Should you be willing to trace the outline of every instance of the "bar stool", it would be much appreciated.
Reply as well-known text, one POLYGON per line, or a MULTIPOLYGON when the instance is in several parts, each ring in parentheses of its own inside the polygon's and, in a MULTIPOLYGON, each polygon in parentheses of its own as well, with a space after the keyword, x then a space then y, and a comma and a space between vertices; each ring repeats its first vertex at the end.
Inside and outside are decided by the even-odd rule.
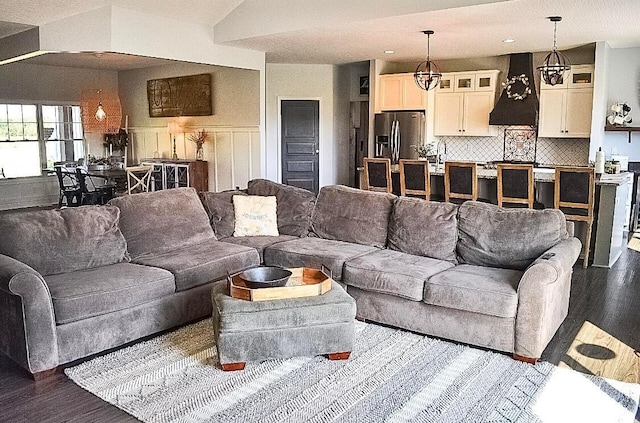
POLYGON ((430 178, 429 165, 428 161, 403 159, 399 160, 400 182, 400 190, 401 196, 407 196, 407 195, 424 197, 427 201, 430 200, 430 178))
POLYGON ((391 162, 389 158, 364 158, 363 162, 364 164, 364 190, 392 193, 391 162))
POLYGON ((445 166, 444 184, 445 192, 445 201, 458 203, 470 200, 476 201, 478 197, 477 166, 476 162, 460 162, 446 161, 445 166))
POLYGON ((127 178, 128 194, 132 194, 132 192, 149 192, 151 189, 151 176, 153 168, 150 166, 134 166, 125 168, 127 178))
POLYGON ((533 208, 534 202, 534 190, 533 165, 529 164, 497 164, 497 199, 498 205, 502 207, 507 204, 516 205, 525 205, 529 208, 533 208))
POLYGON ((559 209, 565 214, 567 220, 577 222, 584 222, 586 225, 586 232, 583 250, 583 267, 587 269, 589 257, 592 228, 594 218, 593 214, 594 202, 594 191, 595 187, 594 180, 594 168, 586 167, 556 167, 555 173, 554 194, 554 208, 559 209))

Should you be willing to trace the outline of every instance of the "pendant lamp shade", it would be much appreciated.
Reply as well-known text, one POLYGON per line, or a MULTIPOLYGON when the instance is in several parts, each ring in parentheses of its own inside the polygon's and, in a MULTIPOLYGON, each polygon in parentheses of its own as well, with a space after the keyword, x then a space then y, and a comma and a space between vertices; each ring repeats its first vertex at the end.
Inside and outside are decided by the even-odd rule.
POLYGON ((430 60, 430 47, 429 43, 430 39, 430 35, 434 34, 434 31, 430 30, 426 30, 422 32, 427 35, 427 56, 426 60, 418 65, 414 74, 414 79, 418 87, 424 90, 432 90, 439 84, 442 74, 437 65, 430 60))
POLYGON ((541 77, 545 83, 552 86, 563 83, 565 73, 571 69, 571 65, 569 59, 562 53, 557 51, 556 42, 556 34, 557 22, 561 22, 562 18, 558 16, 553 16, 548 19, 554 23, 554 29, 553 46, 552 50, 545 58, 541 66, 536 67, 541 73, 541 77))

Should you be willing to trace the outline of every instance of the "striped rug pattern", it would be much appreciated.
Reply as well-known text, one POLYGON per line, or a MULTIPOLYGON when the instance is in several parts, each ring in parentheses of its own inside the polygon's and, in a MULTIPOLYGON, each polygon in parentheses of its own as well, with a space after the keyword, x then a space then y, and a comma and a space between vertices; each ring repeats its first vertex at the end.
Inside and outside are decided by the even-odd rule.
POLYGON ((322 356, 249 363, 244 371, 226 372, 219 370, 210 319, 200 322, 91 360, 65 370, 66 374, 80 386, 144 422, 253 422, 270 423, 293 422, 538 422, 634 422, 640 395, 640 385, 607 380, 542 363, 530 365, 516 361, 507 356, 381 326, 356 322, 356 346, 349 361, 331 361, 322 356))

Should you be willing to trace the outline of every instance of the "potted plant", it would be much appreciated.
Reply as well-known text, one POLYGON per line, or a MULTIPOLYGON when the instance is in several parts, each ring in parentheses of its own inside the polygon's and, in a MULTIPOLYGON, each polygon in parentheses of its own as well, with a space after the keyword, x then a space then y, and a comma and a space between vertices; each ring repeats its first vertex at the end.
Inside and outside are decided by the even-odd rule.
POLYGON ((418 156, 419 160, 427 160, 431 162, 435 162, 436 156, 436 149, 434 145, 429 143, 430 144, 419 144, 414 146, 415 151, 418 156))
POLYGON ((188 139, 196 144, 196 160, 203 160, 204 158, 203 144, 205 143, 208 137, 208 134, 204 128, 202 130, 190 135, 188 139))

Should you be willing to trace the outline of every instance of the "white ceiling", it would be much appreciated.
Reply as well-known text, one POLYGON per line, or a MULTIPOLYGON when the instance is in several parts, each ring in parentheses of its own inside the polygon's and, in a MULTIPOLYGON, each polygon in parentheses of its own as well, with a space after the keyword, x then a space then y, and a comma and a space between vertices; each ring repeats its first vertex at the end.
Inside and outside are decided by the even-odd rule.
MULTIPOLYGON (((182 1, 152 0, 59 0, 55 2, 43 0, 3 0, 2 19, 13 24, 0 22, 0 37, 18 29, 15 24, 40 25, 111 4, 122 7, 206 25, 215 28, 215 39, 224 44, 267 52, 267 61, 278 63, 318 63, 337 64, 376 59, 403 62, 423 61, 426 53, 426 38, 420 31, 433 28, 435 35, 431 37, 431 59, 442 59, 494 56, 517 52, 534 52, 550 50, 553 38, 553 25, 547 20, 548 16, 559 15, 564 18, 558 25, 558 48, 563 50, 599 41, 607 41, 612 48, 640 47, 640 0, 634 0, 393 0, 343 1, 329 0, 188 0, 182 1), (353 7, 365 3, 377 8, 366 13, 353 7), (501 41, 508 38, 516 39, 516 43, 506 44, 501 41), (396 50, 394 55, 385 55, 384 50, 396 50), (451 8, 452 4, 465 6, 451 8)), ((33 60, 40 63, 120 69, 155 65, 160 62, 132 56, 120 59, 114 54, 95 62, 90 54, 82 60, 70 62, 69 55, 45 55, 33 60)))

